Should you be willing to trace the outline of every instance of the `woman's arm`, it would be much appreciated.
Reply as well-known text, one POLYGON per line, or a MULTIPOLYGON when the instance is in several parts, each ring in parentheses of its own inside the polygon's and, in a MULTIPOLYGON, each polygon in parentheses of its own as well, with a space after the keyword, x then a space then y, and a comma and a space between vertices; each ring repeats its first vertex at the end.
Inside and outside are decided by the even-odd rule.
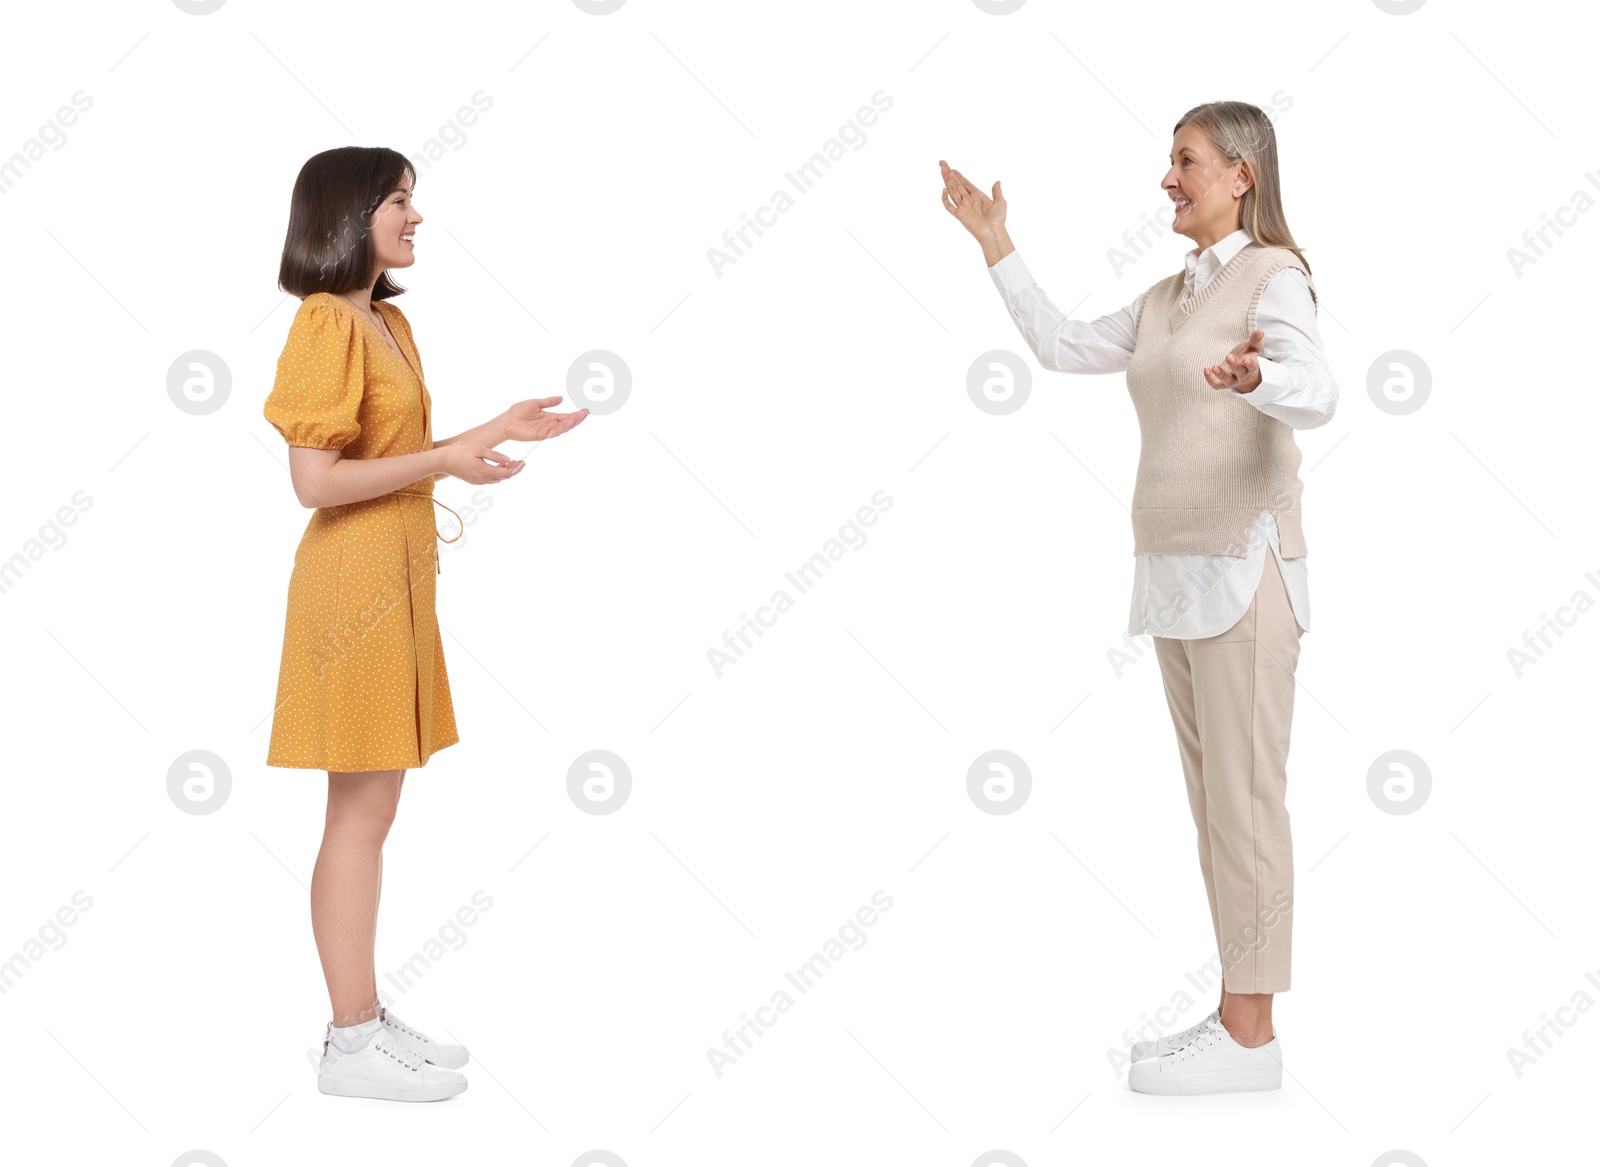
POLYGON ((374 498, 443 472, 444 456, 432 450, 409 454, 367 458, 345 458, 340 450, 311 447, 289 446, 290 474, 297 499, 307 508, 336 506, 374 498))
POLYGON ((1281 269, 1269 280, 1258 304, 1256 326, 1264 334, 1262 354, 1258 361, 1260 384, 1241 397, 1264 413, 1298 429, 1316 428, 1330 421, 1336 411, 1338 388, 1323 349, 1316 321, 1314 301, 1303 271, 1292 266, 1281 269))
POLYGON ((1120 372, 1127 368, 1135 346, 1136 323, 1144 292, 1130 305, 1091 321, 1070 319, 1051 302, 1033 278, 1020 255, 1013 251, 989 271, 1019 332, 1044 369, 1077 374, 1099 374, 1120 372))
POLYGON ((941 160, 945 189, 942 193, 945 208, 980 242, 989 272, 1022 336, 1044 369, 1071 373, 1092 374, 1118 372, 1126 369, 1134 348, 1137 315, 1143 296, 1122 309, 1092 321, 1071 320, 1051 303, 1033 279, 1011 241, 1005 225, 1006 206, 1000 181, 995 183, 991 198, 941 160))
POLYGON ((983 249, 985 265, 991 268, 1015 250, 1003 221, 977 237, 983 249))
POLYGON ((365 458, 345 458, 339 449, 290 446, 290 470, 295 493, 302 505, 309 508, 336 506, 378 497, 430 477, 450 476, 475 485, 502 481, 519 473, 526 463, 509 458, 492 448, 467 441, 470 431, 451 440, 451 445, 410 454, 365 458))
MULTIPOLYGON (((496 418, 461 434, 435 442, 435 447, 478 447, 484 450, 480 457, 499 456, 491 447, 499 442, 511 440, 539 442, 563 434, 584 420, 590 414, 588 408, 566 413, 547 413, 547 408, 562 402, 562 396, 516 402, 496 418)), ((435 477, 457 475, 455 471, 441 470, 435 472, 435 477)), ((451 454, 446 454, 446 465, 451 464, 451 454)), ((514 464, 519 470, 524 463, 519 460, 514 464)))
MULTIPOLYGON (((508 439, 505 424, 505 415, 501 414, 490 421, 456 435, 441 439, 435 439, 433 444, 436 449, 459 443, 464 443, 472 445, 494 447, 508 439)), ((448 477, 449 473, 441 468, 433 473, 434 478, 448 477)))

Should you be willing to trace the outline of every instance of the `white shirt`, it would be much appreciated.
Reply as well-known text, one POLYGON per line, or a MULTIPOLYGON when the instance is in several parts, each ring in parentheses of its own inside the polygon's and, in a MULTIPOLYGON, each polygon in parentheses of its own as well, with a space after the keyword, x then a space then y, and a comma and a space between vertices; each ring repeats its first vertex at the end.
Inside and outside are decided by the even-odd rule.
MULTIPOLYGON (((1268 547, 1277 559, 1299 628, 1311 629, 1305 556, 1283 559, 1275 518, 1265 509, 1252 530, 1249 550, 1242 556, 1191 554, 1138 554, 1127 634, 1189 639, 1213 636, 1233 626, 1246 611, 1258 585, 1268 547)), ((1263 382, 1241 399, 1296 429, 1315 428, 1332 419, 1339 392, 1322 350, 1312 296, 1304 272, 1287 266, 1269 279, 1257 308, 1257 327, 1264 332, 1263 352, 1257 360, 1263 382)), ((1124 372, 1133 353, 1138 317, 1147 291, 1125 308, 1092 321, 1069 320, 1047 299, 1015 250, 988 269, 1021 334, 1044 369, 1072 373, 1124 372)), ((1185 255, 1185 296, 1201 290, 1252 238, 1241 228, 1203 251, 1197 247, 1185 255)))

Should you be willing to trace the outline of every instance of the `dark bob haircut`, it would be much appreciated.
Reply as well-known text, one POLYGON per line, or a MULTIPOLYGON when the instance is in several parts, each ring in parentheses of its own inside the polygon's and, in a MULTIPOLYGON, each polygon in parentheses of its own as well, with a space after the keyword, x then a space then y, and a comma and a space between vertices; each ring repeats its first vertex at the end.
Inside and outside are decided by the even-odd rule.
MULTIPOLYGON (((393 191, 416 182, 416 174, 405 156, 389 148, 345 146, 318 153, 306 161, 295 181, 278 282, 281 289, 302 299, 316 292, 343 293, 366 288, 377 261, 369 229, 370 217, 393 191)), ((392 281, 386 271, 379 275, 371 293, 372 302, 397 296, 406 290, 392 281)))

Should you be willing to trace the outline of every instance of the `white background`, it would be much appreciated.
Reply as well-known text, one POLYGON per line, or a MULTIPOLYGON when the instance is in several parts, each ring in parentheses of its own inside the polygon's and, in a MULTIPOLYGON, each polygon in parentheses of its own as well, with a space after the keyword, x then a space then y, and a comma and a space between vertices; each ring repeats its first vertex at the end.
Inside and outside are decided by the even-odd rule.
MULTIPOLYGON (((1561 12, 1527 20, 1498 5, 1431 3, 1400 17, 1369 4, 1089 7, 1036 0, 1001 18, 962 0, 861 4, 631 3, 601 18, 567 4, 231 3, 202 18, 155 1, 25 9, 9 16, 0 158, 22 150, 81 89, 93 105, 5 191, 8 480, 0 554, 30 561, 0 598, 8 656, 0 957, 19 951, 80 890, 93 902, 0 997, 5 1160, 161 1164, 203 1147, 230 1165, 388 1160, 570 1163, 595 1147, 648 1164, 887 1162, 966 1166, 997 1147, 1026 1161, 1372 1164, 1399 1147, 1431 1165, 1507 1163, 1576 1130, 1600 1018, 1566 1011, 1569 1034, 1517 1077, 1506 1051, 1595 983, 1593 719, 1599 617, 1585 614, 1519 679, 1506 652, 1579 591, 1600 596, 1592 500, 1594 215, 1585 214, 1519 277, 1507 251, 1594 185, 1588 43, 1561 12), (1275 1003, 1288 1074, 1279 1092, 1173 1100, 1132 1094, 1107 1053, 1187 987, 1186 1026, 1214 1004, 1186 980, 1213 944, 1172 730, 1149 640, 1125 646, 1137 427, 1122 379, 1039 372, 986 275, 979 247, 940 206, 939 158, 1008 194, 1012 237, 1054 303, 1079 318, 1113 311, 1180 266, 1189 241, 1169 234, 1119 277, 1107 253, 1162 208, 1172 123, 1193 104, 1225 97, 1273 110, 1290 225, 1313 267, 1341 404, 1328 426, 1299 433, 1314 626, 1302 642, 1289 785, 1297 869, 1294 988, 1275 1003), (264 765, 294 547, 309 516, 293 501, 283 442, 260 413, 296 303, 274 286, 294 174, 318 150, 381 143, 417 157, 442 132, 459 136, 419 172, 417 263, 399 274, 443 437, 489 419, 515 400, 561 393, 574 356, 604 347, 632 369, 630 401, 541 448, 506 444, 530 462, 441 560, 439 612, 461 740, 409 776, 386 854, 378 977, 406 1021, 471 1048, 468 1093, 431 1107, 322 1097, 307 1058, 329 1014, 307 910, 327 778, 264 765), (829 574, 719 679, 706 652, 882 489, 893 505, 829 574), (720 1079, 706 1055, 881 888, 894 907, 720 1079), (881 88, 894 106, 720 278, 706 255, 881 88), (969 362, 999 346, 1024 354, 1037 375, 1023 409, 991 417, 966 396, 969 362), (597 747, 627 760, 634 790, 615 814, 582 814, 565 792, 568 765, 597 747), (1014 814, 983 814, 965 793, 967 766, 997 747, 1027 760, 1033 794, 1014 814), (1425 758, 1434 789, 1415 814, 1384 814, 1367 795, 1367 767, 1392 748, 1425 758), (182 814, 166 794, 168 766, 195 748, 225 760, 233 791, 214 814, 182 814), (194 417, 168 399, 168 367, 189 349, 215 352, 233 380, 222 409, 194 417), (1421 410, 1393 416, 1367 393, 1371 362, 1393 348, 1417 353, 1434 385, 1421 410), (494 905, 404 994, 384 981, 481 890, 494 905), (444 129, 480 89, 493 104, 467 129, 444 129), (93 501, 66 529, 49 524, 78 490, 93 501), (1110 651, 1144 653, 1119 678, 1110 651)), ((477 488, 444 479, 437 495, 459 510, 477 488)))

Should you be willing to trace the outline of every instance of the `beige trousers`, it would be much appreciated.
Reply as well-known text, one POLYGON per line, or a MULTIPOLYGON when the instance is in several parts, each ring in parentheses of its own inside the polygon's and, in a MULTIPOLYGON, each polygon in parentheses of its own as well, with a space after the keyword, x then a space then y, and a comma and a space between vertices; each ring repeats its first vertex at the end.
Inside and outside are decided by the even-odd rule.
POLYGON ((1259 585, 1248 609, 1232 629, 1202 639, 1153 638, 1176 734, 1198 841, 1200 864, 1211 909, 1224 987, 1229 994, 1275 993, 1289 990, 1293 877, 1290 820, 1285 804, 1286 766, 1301 634, 1273 550, 1267 547, 1259 585))

